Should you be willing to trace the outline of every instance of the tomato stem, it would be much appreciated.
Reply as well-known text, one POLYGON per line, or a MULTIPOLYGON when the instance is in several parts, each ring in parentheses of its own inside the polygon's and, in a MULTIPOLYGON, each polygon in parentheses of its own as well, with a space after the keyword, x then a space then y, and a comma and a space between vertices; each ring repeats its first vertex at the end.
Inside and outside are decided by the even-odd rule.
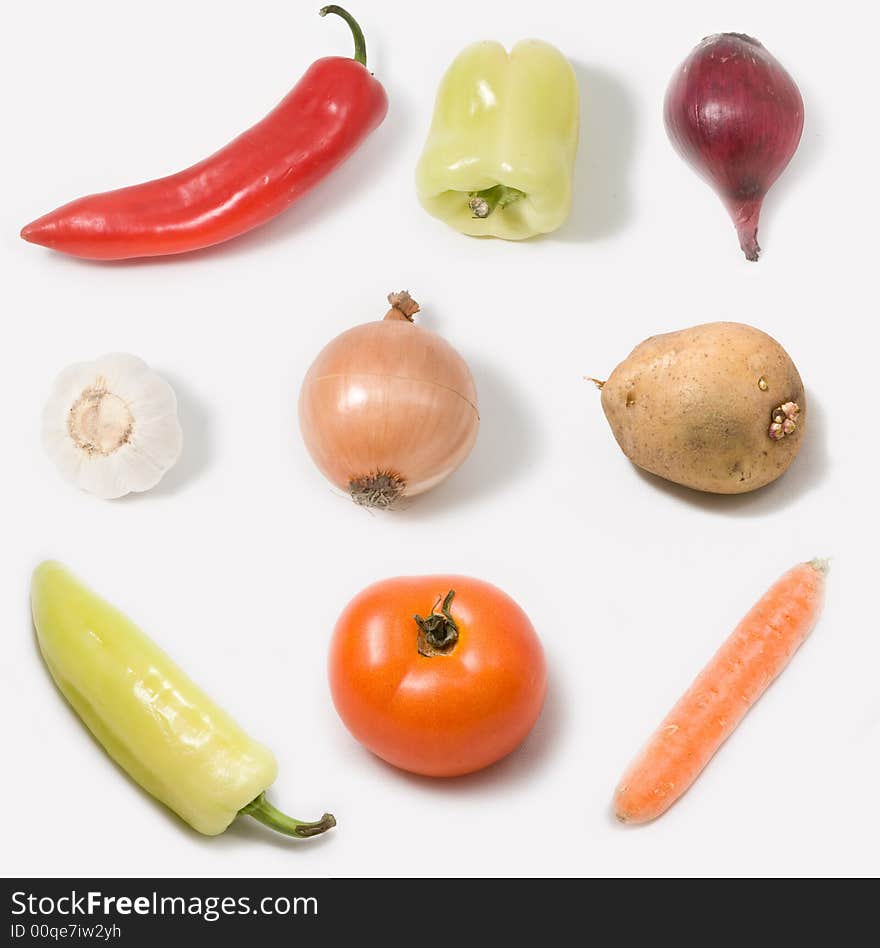
POLYGON ((346 10, 335 4, 331 4, 324 7, 319 10, 319 15, 323 17, 330 13, 336 14, 345 20, 352 32, 354 40, 355 49, 353 59, 359 63, 366 67, 367 60, 366 55, 366 47, 364 35, 358 23, 346 10))
POLYGON ((419 630, 418 639, 418 652, 426 657, 432 657, 438 654, 447 654, 456 646, 459 635, 459 629, 450 611, 451 604, 456 592, 451 589, 442 601, 441 612, 435 611, 440 603, 439 597, 431 612, 426 618, 415 614, 414 618, 419 630))

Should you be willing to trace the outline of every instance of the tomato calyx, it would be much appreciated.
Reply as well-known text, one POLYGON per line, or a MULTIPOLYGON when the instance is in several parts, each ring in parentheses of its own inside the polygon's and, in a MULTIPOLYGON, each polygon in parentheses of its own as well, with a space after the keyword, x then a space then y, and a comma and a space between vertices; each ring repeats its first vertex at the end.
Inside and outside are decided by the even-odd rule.
POLYGON ((415 614, 414 618, 418 628, 418 635, 417 646, 419 654, 428 657, 449 654, 454 648, 458 641, 459 631, 457 624, 451 614, 450 609, 452 601, 456 592, 452 588, 442 600, 439 614, 436 609, 441 602, 439 596, 427 618, 415 614))

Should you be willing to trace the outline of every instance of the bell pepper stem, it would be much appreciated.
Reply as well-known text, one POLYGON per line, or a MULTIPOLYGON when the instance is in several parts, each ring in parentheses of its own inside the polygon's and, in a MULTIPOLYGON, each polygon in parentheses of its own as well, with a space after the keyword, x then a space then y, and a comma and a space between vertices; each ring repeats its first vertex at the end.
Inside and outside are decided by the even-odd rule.
POLYGON ((492 187, 468 193, 468 206, 473 213, 474 218, 483 219, 489 217, 496 209, 500 209, 526 196, 524 191, 501 184, 492 187))
POLYGON ((366 47, 364 35, 358 23, 346 10, 335 4, 331 4, 323 7, 319 11, 319 15, 323 17, 330 13, 336 14, 346 21, 352 31, 355 48, 353 59, 357 62, 366 67, 367 60, 366 53, 366 47))
POLYGON ((291 818, 273 806, 265 797, 265 793, 262 793, 239 811, 239 815, 250 816, 279 833, 299 838, 308 838, 322 834, 336 825, 336 821, 332 814, 325 813, 319 821, 313 822, 304 822, 291 818))

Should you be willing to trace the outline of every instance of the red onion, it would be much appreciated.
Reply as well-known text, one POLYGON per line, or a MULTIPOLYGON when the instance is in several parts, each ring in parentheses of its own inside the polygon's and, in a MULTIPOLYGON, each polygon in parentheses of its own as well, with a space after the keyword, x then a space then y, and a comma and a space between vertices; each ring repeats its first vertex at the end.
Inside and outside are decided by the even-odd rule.
POLYGON ((743 34, 725 33, 706 37, 691 53, 672 78, 665 99, 664 114, 667 131, 678 152, 718 192, 734 222, 742 249, 750 262, 758 259, 757 229, 762 202, 769 188, 784 170, 798 146, 803 126, 803 102, 798 88, 779 62, 756 40, 743 34))

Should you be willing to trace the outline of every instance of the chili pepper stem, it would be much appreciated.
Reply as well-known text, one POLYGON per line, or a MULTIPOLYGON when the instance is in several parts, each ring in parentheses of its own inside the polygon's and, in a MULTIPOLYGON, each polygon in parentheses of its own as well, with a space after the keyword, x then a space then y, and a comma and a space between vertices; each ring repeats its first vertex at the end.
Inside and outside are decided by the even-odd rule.
POLYGON ((474 218, 483 219, 488 217, 497 209, 502 209, 508 205, 526 196, 524 192, 518 189, 499 184, 492 187, 468 193, 468 206, 473 213, 474 218))
POLYGON ((313 822, 304 822, 291 818, 273 806, 265 797, 265 793, 261 793, 258 797, 239 811, 239 815, 250 816, 279 833, 299 838, 308 838, 322 834, 336 825, 336 820, 332 814, 325 813, 319 821, 313 822))
POLYGON ((435 604, 428 617, 413 616, 418 627, 418 652, 425 657, 432 657, 439 654, 447 654, 452 651, 457 643, 459 636, 459 629, 450 612, 451 603, 455 595, 455 590, 450 590, 443 600, 440 613, 436 612, 439 601, 435 604))
POLYGON ((331 4, 324 7, 319 10, 319 14, 322 18, 329 13, 336 14, 346 21, 352 31, 355 48, 353 59, 366 67, 367 61, 365 38, 363 33, 358 23, 346 10, 335 4, 331 4))

